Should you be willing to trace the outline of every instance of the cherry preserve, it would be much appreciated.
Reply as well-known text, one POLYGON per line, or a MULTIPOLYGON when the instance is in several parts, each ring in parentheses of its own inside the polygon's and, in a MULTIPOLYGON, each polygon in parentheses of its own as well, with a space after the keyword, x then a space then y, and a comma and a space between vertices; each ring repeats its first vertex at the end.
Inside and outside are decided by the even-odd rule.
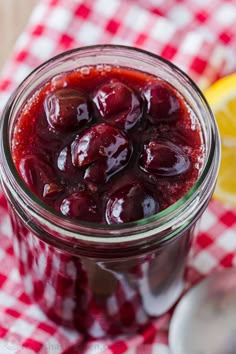
POLYGON ((78 70, 64 74, 56 84, 54 78, 35 93, 31 100, 27 102, 20 115, 14 131, 12 152, 15 164, 20 175, 29 188, 46 203, 65 216, 83 221, 112 224, 126 223, 151 216, 173 204, 191 188, 198 177, 202 164, 204 148, 199 123, 196 117, 181 95, 171 85, 157 77, 130 69, 112 67, 108 70, 91 67, 86 74, 78 70))
POLYGON ((151 53, 129 47, 112 45, 99 45, 75 49, 53 58, 35 69, 19 86, 8 101, 0 123, 0 174, 1 184, 8 203, 12 229, 12 241, 19 271, 22 281, 22 300, 29 304, 33 301, 57 325, 75 329, 87 337, 98 338, 132 334, 147 330, 149 324, 172 307, 180 296, 185 286, 185 266, 189 250, 197 231, 198 220, 208 204, 214 189, 219 165, 219 137, 214 118, 202 94, 189 77, 171 63, 151 53))

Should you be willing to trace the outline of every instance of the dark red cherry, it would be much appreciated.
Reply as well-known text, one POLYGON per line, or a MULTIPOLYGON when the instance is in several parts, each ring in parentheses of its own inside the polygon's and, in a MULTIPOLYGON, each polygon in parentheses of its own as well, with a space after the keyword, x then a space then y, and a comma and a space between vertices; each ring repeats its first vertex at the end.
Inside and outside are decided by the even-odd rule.
POLYGON ((141 157, 141 166, 148 172, 152 172, 160 176, 166 176, 166 177, 179 175, 187 172, 190 167, 190 161, 188 157, 182 149, 178 146, 170 142, 162 142, 152 141, 144 147, 143 153, 141 157))
POLYGON ((131 154, 131 148, 128 139, 124 133, 118 129, 105 123, 103 123, 91 127, 85 130, 72 144, 72 160, 74 165, 78 167, 82 167, 95 162, 98 164, 106 164, 106 175, 108 176, 121 170, 128 162, 131 154))
POLYGON ((74 193, 64 198, 60 206, 60 210, 62 214, 73 218, 76 218, 83 221, 98 222, 99 220, 99 214, 97 205, 91 193, 87 191, 82 191, 80 192, 74 193))
POLYGON ((87 99, 84 94, 79 91, 72 89, 68 89, 64 88, 54 92, 49 93, 46 97, 44 101, 44 109, 46 114, 47 120, 50 126, 57 130, 73 130, 91 121, 92 117, 91 113, 87 99))
POLYGON ((166 85, 160 82, 156 82, 154 83, 150 83, 144 88, 143 92, 146 102, 148 118, 152 124, 157 124, 165 122, 173 122, 177 121, 180 117, 181 113, 181 107, 180 102, 177 96, 173 90, 166 85))
POLYGON ((112 80, 111 82, 104 85, 99 88, 93 96, 93 101, 101 117, 108 123, 113 124, 120 128, 127 130, 131 129, 139 120, 141 117, 142 111, 139 99, 134 91, 130 88, 124 84, 117 80, 112 80))
POLYGON ((49 164, 48 164, 39 157, 34 155, 28 155, 21 159, 19 166, 19 171, 24 181, 29 188, 40 197, 52 197, 63 190, 62 186, 61 186, 55 181, 55 177, 52 169, 49 164))
POLYGON ((146 192, 144 188, 140 183, 136 182, 129 185, 124 186, 115 192, 111 197, 107 204, 106 209, 106 220, 108 224, 118 224, 130 222, 148 217, 153 215, 159 212, 159 205, 158 201, 154 199, 151 195, 146 192))

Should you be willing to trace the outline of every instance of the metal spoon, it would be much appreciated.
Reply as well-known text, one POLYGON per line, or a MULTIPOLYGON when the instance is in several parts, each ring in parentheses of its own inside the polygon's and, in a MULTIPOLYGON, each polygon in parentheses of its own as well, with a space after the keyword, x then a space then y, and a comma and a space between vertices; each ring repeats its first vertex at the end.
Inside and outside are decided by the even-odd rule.
POLYGON ((236 268, 230 268, 218 272, 206 278, 185 294, 178 304, 175 310, 171 321, 169 334, 170 354, 236 354, 236 268))

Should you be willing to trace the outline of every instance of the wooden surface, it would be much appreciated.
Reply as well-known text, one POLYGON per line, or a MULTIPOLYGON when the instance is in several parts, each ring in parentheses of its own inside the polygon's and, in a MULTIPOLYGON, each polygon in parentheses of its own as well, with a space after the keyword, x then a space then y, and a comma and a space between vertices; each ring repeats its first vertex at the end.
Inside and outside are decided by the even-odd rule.
POLYGON ((27 22, 32 10, 35 5, 39 0, 0 0, 0 30, 1 36, 0 59, 0 70, 7 59, 11 53, 11 51, 18 36, 24 28, 27 22))

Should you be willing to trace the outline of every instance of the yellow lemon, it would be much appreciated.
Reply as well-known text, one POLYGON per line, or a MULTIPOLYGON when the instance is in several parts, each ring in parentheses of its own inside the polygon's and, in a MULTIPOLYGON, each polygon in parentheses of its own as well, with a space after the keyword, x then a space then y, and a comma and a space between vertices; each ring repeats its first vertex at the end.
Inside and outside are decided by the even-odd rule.
POLYGON ((220 133, 222 148, 222 158, 219 173, 219 175, 215 191, 214 196, 224 202, 228 202, 236 206, 236 72, 219 80, 206 90, 204 93, 209 104, 216 118, 220 133))

